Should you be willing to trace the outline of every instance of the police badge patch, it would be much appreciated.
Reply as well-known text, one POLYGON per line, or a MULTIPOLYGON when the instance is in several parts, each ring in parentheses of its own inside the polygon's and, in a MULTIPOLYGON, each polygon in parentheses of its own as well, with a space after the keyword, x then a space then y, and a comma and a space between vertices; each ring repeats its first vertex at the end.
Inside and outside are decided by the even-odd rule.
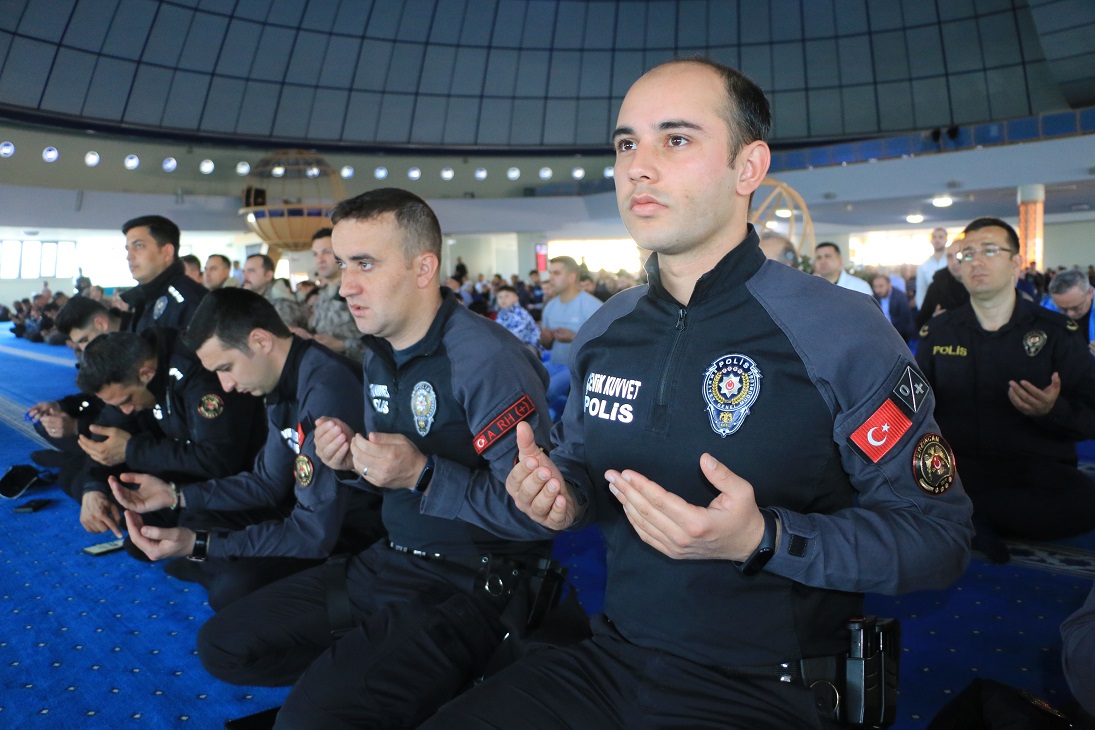
POLYGON ((956 470, 953 452, 940 435, 933 433, 925 433, 917 443, 913 451, 912 468, 915 481, 920 488, 929 494, 936 495, 946 492, 954 481, 956 470))
POLYGON ((432 385, 422 380, 414 386, 411 397, 411 405, 416 429, 420 436, 426 436, 431 428, 437 409, 437 397, 432 385))
POLYGON ((1048 339, 1046 333, 1040 330, 1032 330, 1025 334, 1023 338, 1023 346, 1026 353, 1029 357, 1035 357, 1044 347, 1048 339))
POLYGON ((224 401, 218 394, 207 394, 201 397, 198 407, 198 412, 203 418, 210 419, 214 419, 222 414, 224 407, 224 401))
POLYGON ((153 308, 153 319, 159 319, 164 313, 168 304, 168 300, 167 296, 162 296, 155 301, 153 308))
POLYGON ((311 484, 314 474, 314 469, 311 460, 304 454, 297 456, 294 462, 294 474, 297 481, 301 487, 307 487, 311 484))
POLYGON ((755 362, 749 357, 739 354, 731 354, 723 356, 711 364, 704 376, 703 392, 712 429, 723 438, 736 432, 750 413, 750 409, 759 397, 761 373, 755 362))

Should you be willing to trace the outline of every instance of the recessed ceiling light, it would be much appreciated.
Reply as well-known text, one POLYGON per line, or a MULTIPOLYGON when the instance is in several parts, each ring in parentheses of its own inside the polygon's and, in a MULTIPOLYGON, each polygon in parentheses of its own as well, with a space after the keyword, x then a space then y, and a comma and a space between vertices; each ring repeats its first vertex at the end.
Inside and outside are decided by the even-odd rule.
POLYGON ((408 171, 407 175, 410 180, 416 180, 420 179, 422 173, 420 168, 416 167, 411 167, 408 171))
POLYGON ((237 175, 242 176, 246 176, 250 171, 250 164, 246 161, 240 161, 236 166, 236 171, 237 175))
POLYGON ((51 163, 55 161, 59 158, 59 151, 54 146, 49 146, 43 149, 42 156, 43 160, 48 163, 51 163))
POLYGON ((507 171, 507 178, 512 181, 515 181, 519 179, 521 174, 519 168, 515 167, 510 167, 507 171))
POLYGON ((451 181, 454 177, 455 174, 453 168, 446 167, 441 170, 440 175, 441 179, 447 181, 451 181))
POLYGON ((271 173, 275 177, 279 178, 285 176, 286 168, 282 165, 277 165, 272 168, 271 173))
POLYGON ((486 179, 488 175, 488 172, 486 168, 477 168, 474 172, 475 179, 481 181, 486 179))
POLYGON ((318 178, 320 173, 318 166, 313 165, 306 168, 305 172, 306 176, 311 179, 318 178))
POLYGON ((775 216, 782 218, 791 218, 793 214, 791 210, 786 208, 775 209, 775 216))
POLYGON ((374 169, 374 175, 375 179, 379 180, 383 180, 387 178, 388 174, 388 168, 381 166, 374 169))
POLYGON ((164 172, 172 172, 177 169, 177 160, 172 157, 168 157, 163 160, 162 164, 162 168, 164 172))
POLYGON ((138 168, 140 164, 139 156, 131 154, 125 157, 123 163, 124 167, 128 170, 134 170, 138 168))
POLYGON ((210 159, 203 159, 199 164, 199 169, 201 173, 206 175, 210 174, 214 171, 215 167, 214 162, 210 159))
POLYGON ((603 171, 603 177, 606 179, 614 179, 614 166, 606 166, 603 171))
POLYGON ((580 180, 584 178, 586 173, 584 168, 580 167, 574 167, 571 172, 571 174, 574 180, 580 180))
POLYGON ((345 165, 340 170, 340 177, 344 179, 349 179, 353 177, 355 173, 355 168, 349 165, 345 165))
POLYGON ((99 164, 100 160, 100 155, 95 151, 90 151, 85 154, 84 162, 87 167, 95 167, 99 164))
POLYGON ((11 157, 15 152, 15 145, 9 141, 0 142, 0 157, 11 157))
POLYGON ((953 200, 950 196, 946 195, 942 195, 934 198, 932 201, 933 206, 942 208, 951 206, 953 204, 953 200))
POLYGON ((920 214, 911 214, 906 216, 906 221, 911 224, 918 224, 923 222, 924 216, 920 214))
POLYGON ((553 172, 551 168, 546 166, 539 169, 539 178, 546 181, 552 178, 553 172))

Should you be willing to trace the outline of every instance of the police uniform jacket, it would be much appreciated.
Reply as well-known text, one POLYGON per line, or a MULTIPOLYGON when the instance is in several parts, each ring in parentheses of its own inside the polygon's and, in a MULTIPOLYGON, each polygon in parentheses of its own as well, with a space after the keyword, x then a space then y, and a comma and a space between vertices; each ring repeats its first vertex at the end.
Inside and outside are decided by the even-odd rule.
POLYGON ((139 333, 151 326, 166 327, 181 330, 185 329, 202 298, 208 293, 207 289, 186 276, 185 267, 177 258, 171 265, 150 282, 135 287, 123 293, 120 298, 130 306, 131 314, 129 325, 130 330, 139 333))
POLYGON ((514 429, 519 420, 529 421, 540 444, 548 444, 551 423, 545 396, 548 375, 536 356, 501 326, 460 306, 451 290, 442 287, 442 304, 426 336, 412 347, 396 352, 384 338, 365 337, 365 425, 368 432, 398 433, 407 437, 423 454, 434 458, 435 469, 426 495, 407 489, 383 489, 383 519, 391 540, 402 547, 446 555, 497 555, 548 554, 553 532, 534 523, 517 509, 505 488, 505 480, 513 466, 517 451, 514 429))
POLYGON ((233 532, 217 533, 209 543, 210 558, 270 556, 323 559, 333 552, 349 516, 375 512, 378 501, 377 496, 339 486, 334 474, 317 458, 314 443, 315 422, 320 417, 334 417, 352 425, 362 422, 362 405, 357 396, 361 389, 361 375, 352 362, 319 344, 295 337, 276 388, 266 396, 267 430, 265 444, 250 471, 185 487, 183 491, 187 510, 235 511, 277 506, 290 496, 295 497, 295 505, 285 521, 270 521, 233 532))
POLYGON ((932 418, 933 399, 912 361, 911 353, 871 299, 764 258, 751 226, 747 238, 698 280, 690 301, 682 307, 661 285, 655 255, 647 265, 651 283, 618 293, 586 322, 575 341, 570 395, 551 456, 586 507, 579 528, 593 518, 602 526, 609 549, 605 614, 628 641, 708 665, 746 667, 847 652, 846 620, 862 612, 862 591, 894 593, 947 586, 967 565, 971 508, 932 418), (719 494, 700 472, 699 459, 707 451, 752 485, 760 508, 774 508, 782 529, 774 555, 761 573, 747 578, 728 560, 673 560, 641 541, 602 477, 607 469, 634 469, 694 505, 707 507, 719 494))
POLYGON ((1004 459, 1040 458, 1076 465, 1075 441, 1095 438, 1095 366, 1083 338, 1075 331, 1075 324, 1063 315, 1039 306, 1018 295, 1010 321, 992 333, 982 329, 970 304, 934 317, 922 331, 916 359, 937 394, 936 416, 945 436, 961 459, 963 454, 1004 459), (1061 392, 1052 410, 1045 417, 1031 418, 1016 410, 1008 397, 1009 381, 1027 380, 1041 389, 1049 385, 1053 372, 1059 372, 1061 392))
POLYGON ((160 431, 143 430, 133 434, 126 447, 126 462, 129 469, 191 481, 232 475, 248 468, 263 442, 264 431, 260 400, 250 395, 225 392, 215 374, 205 369, 196 354, 183 343, 176 330, 152 327, 142 334, 157 346, 157 372, 147 386, 158 403, 151 413, 160 431))

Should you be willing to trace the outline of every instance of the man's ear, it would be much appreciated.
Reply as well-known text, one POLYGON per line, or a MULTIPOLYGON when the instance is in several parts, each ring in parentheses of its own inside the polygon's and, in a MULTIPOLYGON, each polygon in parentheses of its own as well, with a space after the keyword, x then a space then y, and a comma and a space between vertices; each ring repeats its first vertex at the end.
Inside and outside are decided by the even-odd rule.
POLYGON ((736 190, 739 195, 747 197, 757 190, 766 178, 771 162, 771 153, 767 143, 761 140, 757 140, 745 146, 739 154, 737 160, 738 177, 736 190))
POLYGON ((251 332, 248 338, 248 343, 252 352, 258 352, 264 354, 268 354, 272 351, 274 343, 274 336, 268 331, 262 328, 254 328, 251 332))
POLYGON ((436 255, 432 252, 428 252, 417 255, 412 261, 412 268, 415 270, 416 282, 419 288, 426 288, 432 285, 436 285, 438 281, 439 269, 439 261, 436 255))
POLYGON ((143 362, 138 371, 138 379, 140 380, 141 384, 147 386, 155 376, 157 367, 157 361, 154 359, 143 362))
POLYGON ((92 325, 95 330, 100 333, 106 333, 110 331, 110 321, 108 316, 104 314, 94 315, 92 322, 92 325))

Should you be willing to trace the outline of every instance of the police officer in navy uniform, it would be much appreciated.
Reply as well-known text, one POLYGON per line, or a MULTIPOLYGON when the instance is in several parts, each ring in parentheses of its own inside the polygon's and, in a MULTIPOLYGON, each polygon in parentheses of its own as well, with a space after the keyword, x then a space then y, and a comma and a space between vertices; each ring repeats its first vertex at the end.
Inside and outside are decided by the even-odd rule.
POLYGON ((1001 534, 1043 540, 1073 535, 1095 529, 1095 483, 1077 468, 1076 441, 1095 438, 1095 365, 1074 321, 1039 306, 1018 294, 1014 284, 1021 271, 1018 236, 1010 224, 995 218, 979 218, 968 225, 959 247, 963 281, 970 293, 970 303, 934 317, 922 330, 916 358, 937 396, 936 415, 944 435, 956 452, 964 484, 974 503, 977 534, 974 545, 997 563, 1010 557, 1001 534))
POLYGON ((208 589, 210 605, 217 611, 263 585, 322 562, 332 553, 362 550, 382 536, 378 496, 337 484, 334 473, 317 462, 314 444, 315 422, 324 415, 360 421, 362 403, 346 394, 360 391, 361 377, 355 363, 317 343, 293 337, 275 309, 263 296, 236 287, 212 292, 199 307, 184 338, 195 349, 208 377, 219 381, 231 397, 260 401, 252 396, 265 396, 267 428, 252 427, 250 433, 266 439, 251 470, 186 485, 174 485, 146 474, 123 474, 120 478, 138 486, 131 492, 116 481, 111 484, 116 498, 128 509, 127 520, 133 541, 152 559, 190 558, 189 562, 175 563, 175 574, 199 581, 208 589), (173 530, 148 525, 139 514, 164 508, 181 509, 182 527, 173 530), (272 512, 287 503, 289 508, 265 521, 229 519, 232 514, 258 509, 272 512))
POLYGON ((511 581, 550 550, 549 533, 518 511, 506 493, 504 481, 518 451, 512 429, 524 418, 545 444, 551 427, 544 393, 548 376, 535 355, 501 326, 460 306, 452 292, 440 286, 441 228, 432 210, 417 196, 402 190, 378 189, 338 204, 333 214, 333 247, 343 272, 340 291, 365 337, 363 422, 333 417, 316 422, 317 452, 327 467, 343 470, 348 484, 383 494, 383 519, 390 538, 354 557, 345 567, 345 591, 332 591, 329 566, 316 567, 260 589, 217 614, 199 632, 198 651, 206 669, 219 679, 242 685, 295 685, 277 719, 278 728, 413 727, 478 677, 504 634, 502 620, 511 581))
POLYGON ((130 329, 138 333, 150 326, 166 327, 181 330, 185 328, 207 290, 186 275, 186 270, 178 255, 180 232, 177 225, 163 216, 151 215, 132 219, 123 224, 122 231, 126 237, 127 260, 131 273, 140 285, 122 293, 121 298, 131 309, 130 329))
POLYGON ((520 457, 506 483, 515 503, 542 524, 561 530, 598 521, 608 545, 605 615, 594 619, 593 638, 562 649, 532 653, 445 706, 423 728, 767 728, 834 727, 849 702, 842 679, 849 648, 848 620, 863 613, 863 591, 892 593, 947 586, 967 564, 970 506, 932 417, 932 401, 901 339, 869 299, 765 258, 748 217, 749 200, 768 173, 769 106, 761 90, 738 72, 701 58, 659 65, 634 84, 623 101, 615 133, 615 182, 621 217, 639 246, 654 253, 647 264, 650 284, 618 293, 585 323, 574 342, 571 395, 550 451, 523 425, 517 426, 520 457))

